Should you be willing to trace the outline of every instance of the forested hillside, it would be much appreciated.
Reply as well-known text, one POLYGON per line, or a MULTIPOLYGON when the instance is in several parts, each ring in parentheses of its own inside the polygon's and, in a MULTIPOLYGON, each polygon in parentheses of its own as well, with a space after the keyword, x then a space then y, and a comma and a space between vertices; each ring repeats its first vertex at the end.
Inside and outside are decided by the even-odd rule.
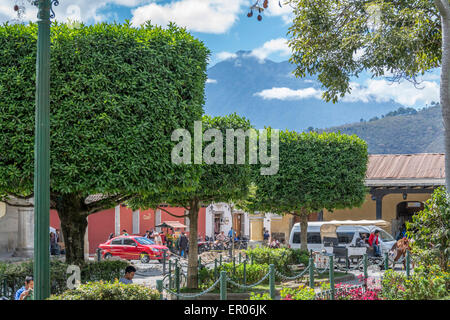
POLYGON ((368 143, 369 153, 378 154, 437 153, 444 153, 444 131, 441 110, 439 104, 433 104, 433 106, 416 111, 415 109, 407 108, 401 108, 396 111, 386 114, 380 119, 374 118, 369 121, 362 120, 358 123, 354 123, 326 129, 327 132, 339 132, 349 134, 355 134, 366 141, 368 143))

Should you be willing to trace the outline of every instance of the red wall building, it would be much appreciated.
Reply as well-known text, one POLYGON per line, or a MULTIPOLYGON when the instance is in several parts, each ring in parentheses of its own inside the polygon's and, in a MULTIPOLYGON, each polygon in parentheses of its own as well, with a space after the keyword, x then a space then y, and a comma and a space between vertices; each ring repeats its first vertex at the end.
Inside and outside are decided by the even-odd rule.
MULTIPOLYGON (((183 224, 188 224, 184 217, 178 218, 170 215, 162 210, 158 210, 159 213, 155 214, 155 211, 151 209, 145 210, 139 210, 138 222, 139 226, 133 226, 133 211, 129 208, 120 205, 120 206, 102 211, 88 216, 88 230, 89 254, 95 254, 98 245, 107 241, 111 233, 117 235, 116 230, 120 233, 124 228, 129 234, 133 234, 134 229, 140 230, 137 234, 141 235, 145 234, 145 231, 154 229, 157 224, 164 222, 169 221, 177 221, 183 224), (116 218, 117 214, 119 218, 116 224, 116 218)), ((199 212, 198 227, 198 233, 199 237, 205 238, 205 222, 206 208, 202 207, 199 212)), ((61 229, 58 214, 56 210, 50 210, 50 226, 57 229, 61 229)), ((176 215, 180 216, 185 214, 185 209, 177 207, 163 207, 168 211, 176 215)), ((189 228, 185 229, 187 235, 189 228)))

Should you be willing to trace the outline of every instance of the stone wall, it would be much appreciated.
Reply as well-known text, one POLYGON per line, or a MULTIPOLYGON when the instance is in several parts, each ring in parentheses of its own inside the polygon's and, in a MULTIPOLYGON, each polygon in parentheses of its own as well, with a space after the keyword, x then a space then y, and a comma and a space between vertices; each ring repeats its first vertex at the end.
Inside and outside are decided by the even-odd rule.
POLYGON ((0 255, 9 253, 13 253, 17 246, 18 236, 18 208, 9 206, 5 204, 4 209, 5 207, 5 214, 0 217, 0 255))

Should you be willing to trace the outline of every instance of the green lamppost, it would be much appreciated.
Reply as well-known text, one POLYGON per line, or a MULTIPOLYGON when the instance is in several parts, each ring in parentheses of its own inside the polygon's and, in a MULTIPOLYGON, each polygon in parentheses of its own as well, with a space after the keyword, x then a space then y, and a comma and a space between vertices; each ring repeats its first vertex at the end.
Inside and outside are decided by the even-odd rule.
POLYGON ((35 158, 34 181, 34 196, 35 200, 34 207, 34 220, 35 224, 34 231, 34 299, 41 300, 48 298, 50 295, 50 272, 49 227, 50 199, 50 102, 49 98, 50 90, 50 18, 55 16, 51 8, 52 3, 56 6, 60 3, 56 0, 36 0, 31 3, 38 7, 38 33, 37 48, 36 71, 36 102, 35 125, 35 158))

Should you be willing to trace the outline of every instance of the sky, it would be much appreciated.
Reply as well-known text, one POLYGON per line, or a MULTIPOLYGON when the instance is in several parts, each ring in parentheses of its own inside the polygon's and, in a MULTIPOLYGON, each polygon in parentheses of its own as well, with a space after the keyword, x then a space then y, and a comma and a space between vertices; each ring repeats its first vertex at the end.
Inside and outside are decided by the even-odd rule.
MULTIPOLYGON (((292 8, 275 0, 269 0, 269 7, 262 13, 263 19, 258 22, 256 11, 251 18, 246 17, 250 8, 257 0, 60 0, 59 5, 53 8, 58 22, 81 21, 87 24, 93 24, 97 22, 123 22, 128 19, 136 27, 148 20, 154 24, 165 26, 170 22, 186 28, 197 38, 203 41, 211 52, 209 67, 225 59, 235 59, 237 50, 249 51, 263 63, 266 58, 276 62, 289 60, 290 50, 286 43, 288 30, 292 20, 292 8)), ((372 99, 384 100, 392 99, 406 106, 421 107, 434 101, 439 101, 439 70, 435 70, 422 78, 421 90, 406 81, 399 84, 393 84, 384 79, 371 79, 369 74, 353 80, 353 92, 346 99, 357 101, 372 99)), ((28 0, 0 0, 0 23, 36 21, 37 9, 30 4, 28 0), (15 3, 25 8, 22 19, 17 21, 17 13, 13 10, 15 3)), ((266 88, 265 97, 272 99, 302 99, 306 96, 320 99, 322 90, 312 86, 307 92, 285 88, 266 88)))
MULTIPOLYGON (((289 51, 286 40, 292 9, 286 5, 280 7, 277 0, 270 0, 269 6, 263 13, 263 19, 258 22, 256 12, 251 19, 246 16, 250 7, 257 0, 60 0, 58 6, 53 8, 57 21, 77 20, 89 24, 102 21, 113 22, 123 22, 127 19, 131 21, 134 26, 138 26, 148 20, 157 25, 165 26, 171 21, 180 26, 186 27, 195 37, 203 41, 211 51, 210 66, 230 56, 240 50, 255 50, 261 58, 269 58, 274 61, 281 61, 289 59, 289 51)), ((14 4, 24 4, 25 12, 22 21, 36 21, 37 10, 26 0, 0 0, 0 23, 17 18, 17 14, 13 11, 14 4)))

